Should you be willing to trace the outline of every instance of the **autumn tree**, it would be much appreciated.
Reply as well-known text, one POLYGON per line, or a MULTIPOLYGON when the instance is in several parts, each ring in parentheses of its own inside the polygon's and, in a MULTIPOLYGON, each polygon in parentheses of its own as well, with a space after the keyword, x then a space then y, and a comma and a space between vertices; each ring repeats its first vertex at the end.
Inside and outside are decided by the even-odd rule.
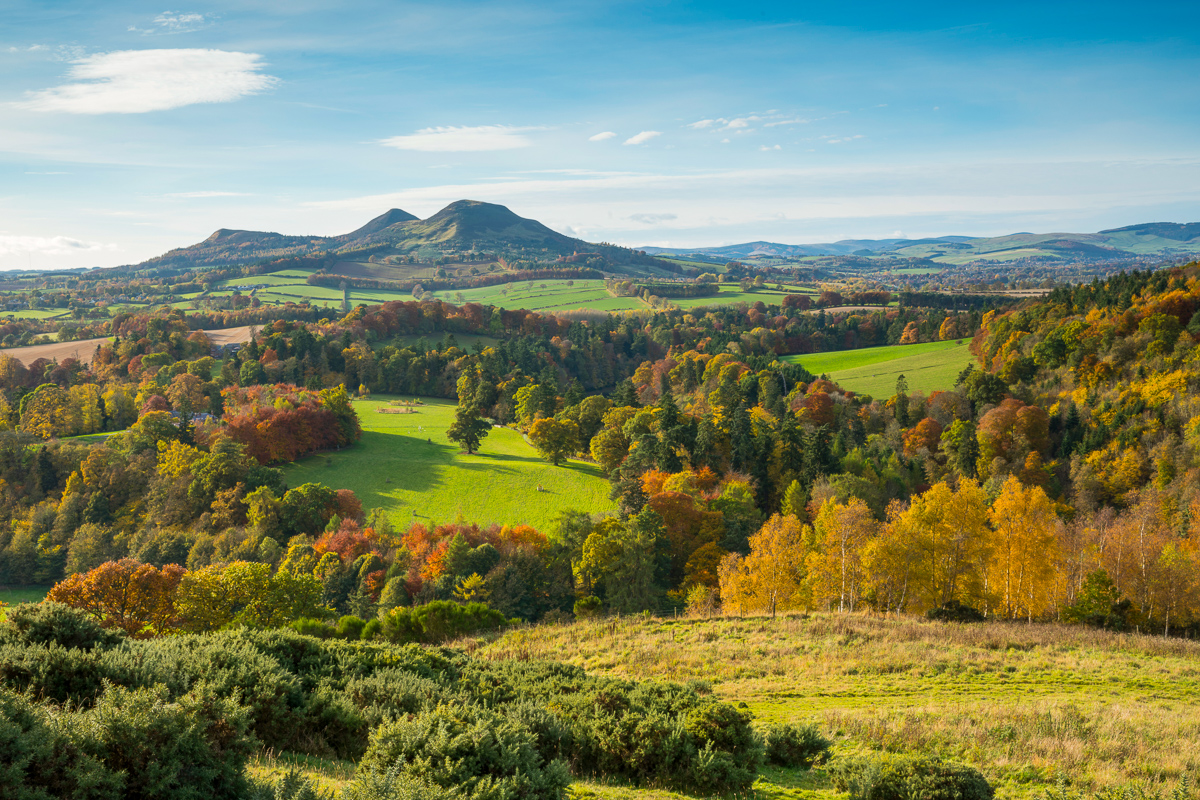
POLYGON ((530 428, 528 434, 530 441, 542 456, 557 467, 570 454, 578 450, 578 425, 570 420, 557 420, 552 418, 538 419, 530 428))
POLYGON ((737 613, 769 613, 773 618, 778 611, 787 611, 801 606, 805 559, 804 528, 794 517, 775 515, 770 518, 759 531, 749 538, 750 553, 744 557, 733 552, 722 560, 719 569, 719 578, 722 602, 725 607, 737 613))
POLYGON ((813 524, 814 533, 813 548, 805 560, 809 587, 814 605, 829 607, 836 607, 838 611, 854 611, 861 594, 864 572, 862 560, 864 549, 878 527, 866 504, 858 498, 851 498, 846 505, 830 500, 823 504, 813 524))
POLYGON ((1040 487, 1023 485, 1016 477, 1009 476, 989 513, 993 528, 987 574, 989 591, 996 597, 996 612, 1007 619, 1040 615, 1048 604, 1054 577, 1056 516, 1049 499, 1040 487))
POLYGON ((171 632, 178 624, 174 599, 185 569, 170 563, 161 569, 128 558, 105 563, 87 572, 72 575, 52 588, 47 599, 83 610, 105 627, 121 629, 131 636, 140 637, 171 632))
POLYGON ((22 398, 20 406, 20 421, 21 429, 43 439, 47 439, 67 433, 70 420, 69 395, 56 384, 47 383, 37 387, 32 393, 22 398))
POLYGON ((895 604, 892 608, 902 610, 914 605, 920 610, 936 608, 952 601, 978 605, 984 598, 985 572, 988 549, 988 499, 982 487, 973 480, 961 479, 956 490, 941 481, 925 493, 915 497, 907 508, 893 506, 889 511, 889 522, 880 540, 868 548, 865 566, 875 593, 885 592, 895 604))

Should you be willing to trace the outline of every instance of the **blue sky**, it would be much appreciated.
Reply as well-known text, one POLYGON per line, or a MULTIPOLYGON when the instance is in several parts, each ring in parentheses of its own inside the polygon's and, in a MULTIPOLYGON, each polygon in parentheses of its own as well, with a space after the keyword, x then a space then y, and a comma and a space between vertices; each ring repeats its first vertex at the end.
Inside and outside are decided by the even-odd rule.
POLYGON ((1194 3, 821 3, 576 3, 218 2, 164 8, 162 4, 5 0, 0 52, 0 268, 126 265, 202 239, 219 226, 327 235, 346 232, 393 206, 425 217, 457 198, 491 200, 580 238, 634 245, 700 246, 764 239, 791 243, 942 234, 994 235, 1019 231, 1090 231, 1144 221, 1200 221, 1200 11, 1194 3))

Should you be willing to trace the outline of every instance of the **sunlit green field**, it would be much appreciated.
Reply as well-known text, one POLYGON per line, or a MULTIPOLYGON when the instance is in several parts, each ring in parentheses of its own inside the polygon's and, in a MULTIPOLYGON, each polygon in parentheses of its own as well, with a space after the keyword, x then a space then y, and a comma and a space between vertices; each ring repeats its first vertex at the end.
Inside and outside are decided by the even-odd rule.
POLYGON ((847 389, 877 397, 888 397, 894 394, 898 377, 904 374, 910 392, 920 391, 925 393, 952 389, 958 374, 974 360, 965 340, 869 348, 855 350, 785 356, 784 360, 799 364, 814 375, 826 375, 847 389))
POLYGON ((46 595, 51 587, 47 586, 25 586, 21 587, 0 587, 0 609, 0 620, 6 619, 5 606, 13 606, 21 603, 32 602, 40 602, 45 599, 46 595))
POLYGON ((572 460, 557 468, 541 458, 515 429, 493 429, 477 454, 468 456, 444 435, 453 420, 455 404, 430 398, 412 414, 383 414, 377 409, 389 407, 386 397, 354 401, 364 432, 361 442, 341 451, 312 456, 285 468, 285 477, 290 487, 310 481, 355 491, 366 509, 384 508, 398 526, 415 521, 450 522, 459 517, 475 523, 526 524, 548 531, 551 521, 567 508, 594 513, 612 509, 613 503, 608 498, 609 484, 594 464, 572 460))
POLYGON ((499 307, 537 311, 554 311, 573 310, 582 308, 605 311, 614 311, 646 309, 646 305, 637 298, 629 297, 612 297, 605 288, 602 280, 569 280, 532 281, 520 281, 495 286, 466 289, 450 289, 433 292, 438 297, 451 303, 472 302, 499 307))

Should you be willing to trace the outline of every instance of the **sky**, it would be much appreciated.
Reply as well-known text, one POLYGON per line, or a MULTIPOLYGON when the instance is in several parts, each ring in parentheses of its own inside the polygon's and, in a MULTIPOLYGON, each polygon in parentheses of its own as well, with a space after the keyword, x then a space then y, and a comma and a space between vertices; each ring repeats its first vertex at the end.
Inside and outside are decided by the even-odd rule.
POLYGON ((133 263, 202 240, 219 227, 320 235, 344 234, 394 206, 424 218, 458 198, 496 202, 572 236, 633 246, 699 247, 763 240, 795 244, 845 239, 1098 230, 1143 222, 1200 220, 1200 4, 1183 2, 852 3, 506 2, 201 2, 167 9, 160 3, 0 0, 0 269, 111 266, 133 263))

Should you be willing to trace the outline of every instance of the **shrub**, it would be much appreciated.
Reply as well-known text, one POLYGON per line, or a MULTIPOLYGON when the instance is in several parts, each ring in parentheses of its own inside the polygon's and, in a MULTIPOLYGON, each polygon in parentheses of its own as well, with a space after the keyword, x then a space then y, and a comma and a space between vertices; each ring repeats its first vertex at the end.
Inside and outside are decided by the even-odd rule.
POLYGON ((0 646, 0 685, 27 694, 37 701, 50 701, 55 703, 88 706, 102 693, 104 681, 110 677, 110 672, 101 661, 101 654, 78 649, 66 649, 54 643, 42 646, 11 642, 0 646))
POLYGON ((119 796, 120 779, 92 757, 81 752, 61 730, 50 722, 47 714, 23 696, 0 689, 0 796, 14 800, 54 800, 58 798, 87 796, 96 800, 116 800, 119 796))
POLYGON ((347 615, 341 617, 337 624, 336 633, 339 638, 350 640, 357 640, 361 638, 362 632, 366 625, 366 621, 356 616, 347 615))
POLYGON ((293 770, 285 774, 277 782, 256 782, 247 796, 247 800, 333 800, 334 796, 332 792, 322 791, 307 778, 297 771, 293 770))
POLYGON ((56 602, 22 603, 7 612, 9 636, 31 644, 56 644, 66 648, 88 649, 113 647, 123 639, 121 633, 107 630, 83 611, 56 602))
POLYGON ((334 630, 322 620, 311 618, 303 618, 293 621, 287 627, 302 635, 311 636, 318 638, 327 638, 334 634, 334 630))
POLYGON ((501 613, 482 603, 468 603, 463 605, 450 601, 434 601, 420 606, 394 608, 382 618, 382 633, 385 639, 397 643, 420 642, 436 644, 461 636, 506 626, 511 623, 501 613))
POLYGON ((783 724, 770 726, 765 734, 766 761, 772 765, 784 767, 799 767, 807 769, 828 759, 832 743, 819 732, 816 725, 783 724))
POLYGON ((382 725, 372 734, 369 747, 359 766, 359 785, 365 784, 363 776, 369 775, 416 779, 450 792, 450 796, 469 797, 473 800, 499 800, 512 797, 559 800, 570 781, 566 766, 560 761, 545 762, 539 753, 534 735, 521 725, 493 711, 472 705, 443 705, 412 717, 382 725))
POLYGON ((983 622, 985 618, 981 612, 956 600, 951 600, 936 608, 930 609, 926 614, 927 618, 934 621, 969 623, 983 622))
POLYGON ((992 788, 978 770, 969 766, 943 761, 935 757, 883 755, 870 758, 845 759, 834 762, 829 771, 836 788, 849 793, 851 800, 909 800, 914 797, 923 800, 992 800, 994 793, 992 788))
POLYGON ((120 774, 122 798, 171 798, 175 800, 239 800, 248 792, 243 772, 253 742, 246 736, 247 714, 234 700, 216 696, 204 686, 172 703, 165 687, 159 686, 152 689, 128 690, 112 686, 91 710, 60 720, 81 751, 101 762, 108 771, 120 774))
POLYGON ((602 612, 603 608, 603 604, 600 598, 593 595, 581 598, 575 602, 573 612, 576 617, 581 619, 599 616, 602 612))
POLYGON ((382 623, 379 619, 372 619, 366 623, 362 630, 360 638, 365 641, 369 641, 381 637, 383 628, 382 623))

